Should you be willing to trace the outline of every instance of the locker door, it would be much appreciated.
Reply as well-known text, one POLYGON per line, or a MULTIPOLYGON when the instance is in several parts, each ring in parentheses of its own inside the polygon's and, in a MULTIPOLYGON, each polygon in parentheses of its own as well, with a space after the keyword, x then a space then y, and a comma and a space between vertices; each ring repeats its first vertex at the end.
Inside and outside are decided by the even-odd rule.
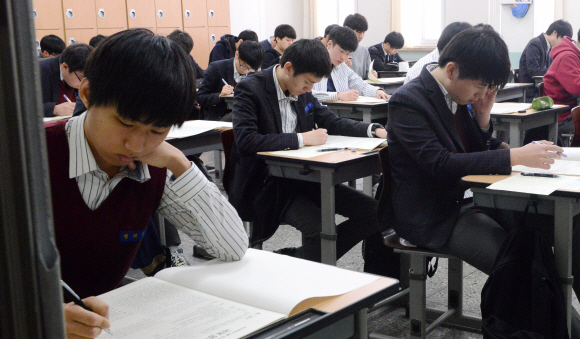
POLYGON ((68 46, 75 43, 83 43, 88 44, 91 38, 97 35, 97 29, 66 29, 65 32, 66 39, 65 40, 65 44, 68 46))
POLYGON ((156 23, 157 27, 177 27, 181 29, 183 26, 181 10, 181 0, 155 0, 156 12, 156 23))
POLYGON ((97 16, 96 19, 98 29, 109 28, 127 28, 127 16, 126 5, 125 1, 113 0, 95 0, 95 7, 97 16))
POLYGON ((96 13, 94 0, 62 0, 62 8, 64 15, 64 24, 66 29, 96 28, 96 13))
POLYGON ((37 29, 64 29, 64 26, 62 12, 62 5, 60 0, 33 0, 33 15, 35 27, 37 29))
POLYGON ((36 47, 39 53, 40 53, 40 41, 44 36, 53 34, 54 35, 59 36, 66 44, 64 30, 60 29, 54 29, 50 30, 46 29, 46 30, 37 29, 35 32, 36 34, 36 40, 35 38, 36 43, 36 47))
POLYGON ((209 50, 211 51, 215 45, 215 44, 220 38, 222 36, 226 34, 231 34, 230 31, 231 31, 229 27, 209 27, 209 36, 208 34, 209 42, 209 50))
POLYGON ((210 52, 208 36, 208 27, 197 27, 193 28, 189 27, 185 27, 184 31, 188 33, 192 36, 194 42, 194 46, 192 50, 191 54, 195 60, 200 66, 201 68, 206 69, 208 65, 210 52))
POLYGON ((126 4, 127 4, 128 27, 131 28, 142 27, 151 28, 154 32, 156 26, 155 5, 154 0, 127 0, 126 4))
POLYGON ((207 0, 208 25, 209 26, 230 26, 230 17, 229 0, 207 0))
POLYGON ((183 19, 184 27, 200 27, 207 26, 208 22, 208 13, 206 4, 206 0, 182 0, 183 14, 183 19))

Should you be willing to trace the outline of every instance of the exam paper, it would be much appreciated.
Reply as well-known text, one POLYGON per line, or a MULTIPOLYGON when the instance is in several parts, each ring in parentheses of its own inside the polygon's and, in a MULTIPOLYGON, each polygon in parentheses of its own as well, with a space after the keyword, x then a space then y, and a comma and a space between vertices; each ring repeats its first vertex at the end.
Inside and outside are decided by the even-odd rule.
POLYGON ((568 185, 576 181, 580 178, 576 177, 562 176, 562 175, 555 178, 537 177, 531 176, 515 175, 503 180, 502 180, 487 187, 488 189, 508 191, 525 193, 543 195, 548 195, 555 191, 561 187, 568 185))
POLYGON ((363 96, 359 96, 357 100, 353 101, 349 101, 349 102, 368 103, 383 103, 388 101, 385 99, 381 99, 374 97, 363 96))
POLYGON ((208 131, 220 128, 233 128, 232 122, 211 121, 203 120, 195 120, 193 121, 186 121, 180 128, 172 127, 167 137, 170 138, 182 138, 196 135, 201 134, 208 131))
POLYGON ((529 103, 494 103, 494 104, 491 110, 491 113, 499 114, 516 113, 519 111, 524 110, 531 108, 531 104, 529 103))
POLYGON ((343 136, 329 135, 326 144, 315 146, 305 146, 297 150, 274 151, 269 153, 287 156, 293 156, 303 158, 309 158, 331 153, 336 151, 320 152, 317 150, 333 148, 348 148, 349 150, 354 147, 358 150, 367 150, 369 151, 374 149, 386 141, 385 139, 375 138, 353 137, 343 136))
POLYGON ((522 165, 514 166, 512 167, 512 171, 516 171, 532 173, 559 174, 557 175, 575 175, 580 176, 580 148, 563 147, 564 151, 563 154, 567 156, 560 159, 556 159, 549 170, 527 167, 522 165))
POLYGON ((71 116, 56 116, 54 117, 43 117, 43 122, 54 121, 69 118, 73 117, 71 116))
POLYGON ((367 83, 371 84, 376 83, 388 84, 393 83, 399 83, 404 82, 405 78, 406 77, 390 77, 388 78, 374 78, 377 80, 373 80, 369 78, 367 81, 367 83))

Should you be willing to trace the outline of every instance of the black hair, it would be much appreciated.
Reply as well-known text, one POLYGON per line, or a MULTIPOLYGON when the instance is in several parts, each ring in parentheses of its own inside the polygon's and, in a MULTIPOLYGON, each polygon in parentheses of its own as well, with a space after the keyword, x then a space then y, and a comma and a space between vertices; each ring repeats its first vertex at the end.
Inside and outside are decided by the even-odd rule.
POLYGON ((404 45, 404 38, 402 34, 398 32, 394 31, 393 31, 386 35, 386 36, 384 40, 384 43, 389 43, 390 47, 396 49, 401 49, 404 45))
POLYGON ((303 74, 311 74, 319 78, 331 76, 332 64, 326 47, 318 41, 311 39, 301 39, 289 46, 284 52, 280 60, 280 65, 282 66, 289 62, 292 64, 294 72, 293 76, 297 76, 303 74))
POLYGON ((460 32, 473 26, 469 23, 465 22, 453 22, 445 27, 443 30, 437 43, 437 48, 440 53, 454 36, 460 32))
POLYGON ((362 32, 366 32, 368 29, 368 22, 365 17, 358 13, 354 13, 356 14, 351 14, 346 17, 344 21, 343 26, 348 27, 355 31, 362 32))
POLYGON ((244 41, 254 41, 258 42, 259 41, 258 36, 254 31, 250 30, 245 30, 241 32, 240 33, 235 39, 236 44, 241 38, 244 41))
POLYGON ((40 41, 40 46, 41 52, 45 51, 50 54, 60 55, 66 47, 65 43, 60 37, 50 34, 52 35, 47 35, 43 37, 40 41))
POLYGON ((287 24, 282 24, 277 26, 274 32, 274 37, 276 37, 282 39, 286 37, 293 39, 296 39, 296 33, 295 29, 291 26, 287 24))
POLYGON ((99 34, 90 39, 89 44, 91 46, 95 48, 104 40, 106 39, 106 36, 99 34))
POLYGON ((349 52, 353 52, 357 49, 358 45, 358 40, 355 32, 351 28, 347 27, 337 26, 331 30, 329 36, 328 41, 332 41, 333 46, 337 44, 343 49, 349 52))
POLYGON ((89 45, 81 43, 76 43, 71 45, 64 49, 62 53, 59 57, 59 63, 66 63, 69 68, 69 72, 82 71, 85 69, 85 65, 87 64, 87 60, 94 48, 89 45))
POLYGON ((89 92, 88 107, 115 107, 119 115, 125 119, 146 124, 152 124, 158 127, 180 126, 194 110, 196 95, 195 73, 189 57, 179 45, 165 37, 156 35, 148 29, 136 28, 119 32, 107 38, 90 56, 86 66, 84 75, 89 81, 89 92))
POLYGON ((485 27, 474 27, 462 31, 453 38, 441 52, 438 64, 441 68, 445 67, 449 62, 456 62, 459 72, 459 79, 464 79, 480 81, 490 88, 498 90, 504 87, 508 80, 511 71, 510 68, 509 52, 506 44, 497 32, 491 28, 485 27))
POLYGON ((261 67, 264 56, 264 50, 262 46, 259 42, 251 41, 243 41, 238 48, 238 54, 239 60, 243 61, 254 70, 258 70, 261 67))
POLYGON ((572 38, 573 34, 573 30, 571 24, 567 21, 561 19, 554 22, 549 26, 547 31, 546 32, 547 35, 551 35, 555 30, 557 33, 557 38, 559 38, 565 36, 572 38))
POLYGON ((325 29, 323 37, 325 37, 329 36, 330 32, 334 27, 338 27, 340 25, 334 24, 330 24, 332 25, 328 25, 325 29))
POLYGON ((187 32, 176 29, 168 35, 167 34, 167 38, 173 41, 183 48, 188 55, 192 50, 194 45, 194 42, 190 34, 187 33, 187 32))

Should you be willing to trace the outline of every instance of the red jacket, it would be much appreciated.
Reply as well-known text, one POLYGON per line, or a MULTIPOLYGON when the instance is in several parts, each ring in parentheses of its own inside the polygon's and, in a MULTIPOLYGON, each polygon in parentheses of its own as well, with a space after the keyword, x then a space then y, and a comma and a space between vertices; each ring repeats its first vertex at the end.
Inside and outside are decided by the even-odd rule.
MULTIPOLYGON (((573 40, 565 36, 563 42, 559 45, 551 49, 551 56, 553 60, 552 64, 543 78, 544 84, 544 95, 549 96, 554 100, 555 104, 569 105, 571 109, 577 105, 577 100, 573 95, 580 95, 580 50, 573 40)), ((570 116, 570 110, 559 116, 559 122, 570 116)))

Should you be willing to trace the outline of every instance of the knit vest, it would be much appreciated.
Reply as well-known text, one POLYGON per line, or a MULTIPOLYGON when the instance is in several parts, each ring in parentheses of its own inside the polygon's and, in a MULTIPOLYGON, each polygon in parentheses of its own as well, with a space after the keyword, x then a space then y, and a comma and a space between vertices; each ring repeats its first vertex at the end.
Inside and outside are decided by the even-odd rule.
POLYGON ((75 178, 69 179, 69 147, 65 129, 66 119, 45 124, 50 173, 53 214, 56 241, 60 256, 61 271, 62 279, 82 298, 101 294, 110 291, 120 285, 138 249, 149 221, 158 208, 164 189, 166 177, 166 170, 148 166, 152 178, 142 183, 126 178, 121 180, 107 198, 95 211, 89 209, 83 199, 75 178))

